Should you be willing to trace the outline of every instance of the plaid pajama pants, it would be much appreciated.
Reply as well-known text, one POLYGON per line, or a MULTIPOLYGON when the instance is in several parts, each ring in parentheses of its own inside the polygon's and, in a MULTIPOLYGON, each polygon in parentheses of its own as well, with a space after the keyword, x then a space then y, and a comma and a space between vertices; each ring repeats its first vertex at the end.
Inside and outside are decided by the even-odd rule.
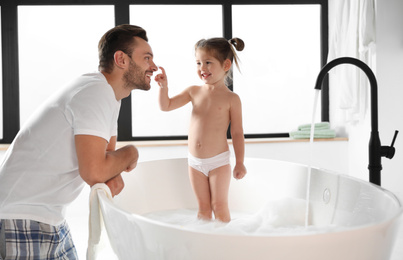
POLYGON ((0 220, 0 260, 12 260, 16 259, 21 260, 43 260, 47 259, 62 260, 71 260, 78 259, 77 253, 73 243, 69 228, 66 222, 58 226, 53 226, 39 222, 30 220, 0 220))

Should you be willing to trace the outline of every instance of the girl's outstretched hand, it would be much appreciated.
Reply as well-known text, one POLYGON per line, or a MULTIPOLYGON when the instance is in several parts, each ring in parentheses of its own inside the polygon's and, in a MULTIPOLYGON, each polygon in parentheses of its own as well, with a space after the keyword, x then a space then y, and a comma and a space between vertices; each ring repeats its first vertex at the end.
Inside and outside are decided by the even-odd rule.
POLYGON ((161 89, 162 88, 167 88, 167 78, 165 70, 163 67, 159 66, 159 70, 160 69, 162 73, 159 74, 155 76, 154 80, 157 82, 161 89))
POLYGON ((238 180, 243 178, 246 175, 247 171, 245 166, 243 165, 245 164, 238 163, 240 164, 236 164, 234 168, 233 173, 234 178, 238 180))

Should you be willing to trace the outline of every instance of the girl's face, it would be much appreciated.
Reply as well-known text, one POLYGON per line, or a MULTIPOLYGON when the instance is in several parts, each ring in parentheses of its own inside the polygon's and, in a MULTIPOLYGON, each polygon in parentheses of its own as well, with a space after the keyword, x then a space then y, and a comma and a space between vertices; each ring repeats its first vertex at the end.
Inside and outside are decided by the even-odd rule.
POLYGON ((223 83, 227 72, 229 68, 227 69, 225 64, 229 62, 224 62, 224 64, 221 64, 220 61, 213 56, 208 52, 202 49, 198 48, 196 51, 196 57, 197 71, 198 75, 202 81, 206 84, 210 84, 212 85, 216 83, 223 83))

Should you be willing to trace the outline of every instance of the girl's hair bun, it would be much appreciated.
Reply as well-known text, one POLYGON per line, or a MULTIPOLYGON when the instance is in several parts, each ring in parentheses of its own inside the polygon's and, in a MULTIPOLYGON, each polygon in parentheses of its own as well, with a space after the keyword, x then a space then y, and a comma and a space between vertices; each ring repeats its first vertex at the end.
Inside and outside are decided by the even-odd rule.
POLYGON ((233 38, 229 40, 229 43, 233 45, 237 51, 241 51, 243 50, 245 45, 243 40, 239 38, 233 38))

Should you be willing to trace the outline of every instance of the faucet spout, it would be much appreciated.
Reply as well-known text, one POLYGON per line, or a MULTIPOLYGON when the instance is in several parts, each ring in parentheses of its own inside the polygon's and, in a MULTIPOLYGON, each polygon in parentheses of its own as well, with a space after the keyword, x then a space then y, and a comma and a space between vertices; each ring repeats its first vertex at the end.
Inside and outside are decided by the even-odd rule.
POLYGON ((338 65, 343 64, 351 64, 356 66, 363 70, 367 76, 369 80, 371 89, 371 130, 377 132, 378 132, 378 104, 377 81, 374 74, 370 68, 366 64, 359 60, 354 58, 348 57, 341 57, 343 58, 338 58, 330 62, 323 67, 318 76, 316 82, 315 89, 321 89, 322 83, 324 78, 331 69, 338 65))
MULTIPOLYGON (((377 81, 375 76, 371 69, 367 65, 361 61, 357 59, 349 57, 342 57, 334 60, 325 65, 320 72, 317 78, 315 89, 321 89, 323 80, 329 71, 336 66, 342 64, 350 64, 354 65, 358 67, 366 74, 368 78, 370 83, 371 93, 371 132, 369 144, 369 162, 368 166, 369 172, 369 181, 374 184, 381 185, 381 179, 380 175, 382 169, 381 160, 381 156, 386 156, 391 159, 394 154, 393 142, 391 147, 387 146, 381 146, 378 130, 378 104, 377 81)), ((394 138, 396 138, 397 131, 394 138)))

